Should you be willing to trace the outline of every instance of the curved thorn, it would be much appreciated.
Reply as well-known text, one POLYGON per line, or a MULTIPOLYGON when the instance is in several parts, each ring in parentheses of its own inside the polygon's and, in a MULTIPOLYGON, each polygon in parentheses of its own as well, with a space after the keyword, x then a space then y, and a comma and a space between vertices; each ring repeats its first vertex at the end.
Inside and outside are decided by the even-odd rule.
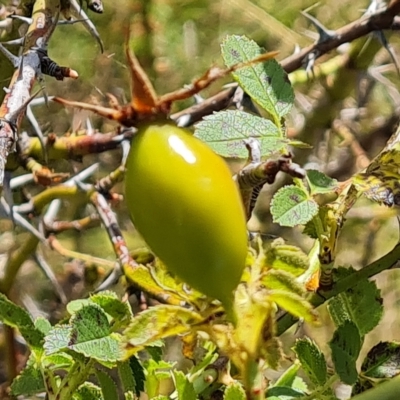
POLYGON ((103 117, 114 120, 119 122, 119 121, 123 120, 124 114, 119 110, 115 110, 111 108, 100 106, 94 105, 87 103, 72 101, 66 100, 55 96, 52 100, 59 103, 64 105, 86 110, 91 111, 103 117))
POLYGON ((44 274, 49 280, 53 286, 58 297, 62 304, 67 304, 68 300, 66 295, 62 287, 59 283, 52 269, 43 256, 39 251, 36 251, 36 252, 33 256, 34 259, 43 272, 44 274))
POLYGON ((99 45, 102 53, 104 52, 104 46, 99 34, 95 26, 83 10, 79 5, 76 0, 69 0, 70 2, 70 10, 75 19, 82 19, 83 24, 87 31, 95 38, 99 45))

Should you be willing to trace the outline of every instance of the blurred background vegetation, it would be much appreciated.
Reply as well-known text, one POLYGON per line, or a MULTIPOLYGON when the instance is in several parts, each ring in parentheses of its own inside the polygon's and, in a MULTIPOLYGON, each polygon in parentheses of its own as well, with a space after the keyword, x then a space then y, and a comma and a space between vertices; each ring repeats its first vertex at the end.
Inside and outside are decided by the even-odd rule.
MULTIPOLYGON (((300 12, 312 7, 308 12, 329 29, 337 29, 360 17, 368 6, 368 1, 326 0, 317 4, 312 0, 270 1, 254 0, 103 0, 105 10, 102 15, 87 12, 101 34, 105 50, 103 54, 94 40, 80 24, 59 26, 50 42, 49 54, 52 59, 79 72, 80 79, 60 82, 46 76, 47 93, 75 100, 107 104, 106 93, 112 93, 123 103, 130 101, 130 82, 125 60, 124 47, 128 26, 132 31, 131 44, 159 93, 167 93, 185 85, 213 64, 222 65, 219 45, 226 34, 245 34, 269 51, 278 50, 280 60, 292 54, 297 46, 303 47, 314 42, 317 38, 315 29, 300 12)), ((296 106, 288 120, 288 134, 312 145, 312 150, 295 150, 295 161, 305 167, 318 169, 340 180, 346 180, 379 152, 395 129, 400 115, 399 77, 389 54, 374 37, 360 39, 318 59, 314 72, 297 71, 290 75, 296 91, 296 106), (320 74, 320 65, 329 66, 329 74, 320 74), (342 62, 347 56, 352 62, 342 62)), ((360 199, 349 215, 339 242, 337 265, 350 265, 358 269, 388 252, 398 240, 399 230, 396 211, 360 199)), ((28 261, 20 272, 10 296, 39 313, 44 312, 53 319, 61 318, 63 310, 47 281, 33 261, 28 261)), ((43 251, 69 298, 75 298, 92 289, 93 280, 107 272, 61 256, 43 246, 43 251), (94 279, 89 273, 94 270, 94 279)), ((368 349, 379 340, 399 340, 399 271, 386 271, 376 278, 385 300, 385 316, 380 325, 369 335, 364 347, 368 349)), ((272 194, 287 181, 282 176, 274 185, 264 188, 258 202, 255 214, 250 222, 251 229, 278 235, 308 251, 313 242, 302 234, 302 229, 284 229, 272 223, 269 213, 269 204, 272 194)), ((88 114, 52 104, 33 108, 42 130, 62 135, 81 127, 88 114)), ((58 236, 63 245, 69 249, 114 261, 115 256, 104 229, 97 227, 81 233, 65 233, 58 236)), ((4 261, 8 252, 24 240, 25 233, 18 228, 12 230, 10 220, 4 219, 0 221, 0 262, 4 261)), ((119 165, 121 153, 117 150, 84 158, 83 166, 101 162, 98 178, 119 165)), ((115 207, 122 228, 132 249, 144 245, 135 234, 122 202, 115 207)), ((326 341, 332 335, 328 316, 321 328, 302 327, 326 350, 326 341)), ((66 203, 63 218, 75 219, 88 211, 78 202, 66 203)), ((62 160, 51 166, 58 171, 72 172, 83 167, 78 163, 62 160)), ((117 126, 90 114, 94 127, 102 132, 110 132, 117 126)), ((12 71, 2 59, 0 77, 2 86, 7 86, 12 71)), ((15 193, 15 202, 27 200, 35 187, 25 187, 22 193, 15 193)), ((215 84, 202 95, 207 97, 218 92, 229 79, 215 84)), ((400 52, 398 34, 387 36, 395 54, 400 52)), ((31 125, 25 121, 23 128, 33 135, 31 125)), ((186 101, 176 106, 182 109, 193 103, 186 101)), ((121 192, 123 186, 117 186, 114 191, 121 192)))

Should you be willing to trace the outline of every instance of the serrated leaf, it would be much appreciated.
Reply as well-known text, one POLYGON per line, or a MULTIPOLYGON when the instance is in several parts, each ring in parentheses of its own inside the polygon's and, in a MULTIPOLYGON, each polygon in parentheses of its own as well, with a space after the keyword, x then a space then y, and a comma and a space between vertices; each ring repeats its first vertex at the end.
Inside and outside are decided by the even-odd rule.
POLYGON ((129 361, 124 361, 122 362, 118 362, 117 366, 119 377, 123 387, 124 392, 132 391, 136 391, 136 383, 134 375, 132 369, 131 369, 129 361))
MULTIPOLYGON (((382 299, 380 294, 380 290, 376 287, 376 283, 365 279, 360 281, 350 289, 345 292, 341 293, 328 301, 328 310, 337 327, 347 320, 353 321, 359 329, 361 335, 363 336, 377 326, 383 314, 383 310, 382 299)), ((355 270, 341 268, 336 271, 336 275, 346 276, 355 270)))
POLYGON ((50 355, 46 355, 43 360, 42 358, 42 363, 45 368, 49 370, 60 370, 62 369, 67 370, 71 367, 74 362, 74 360, 72 356, 66 353, 61 352, 59 353, 52 354, 50 355))
POLYGON ((237 382, 234 382, 226 387, 224 394, 224 400, 246 400, 246 394, 241 384, 237 382))
POLYGON ((271 202, 270 210, 273 217, 273 222, 284 226, 293 227, 297 225, 305 224, 313 218, 318 213, 318 206, 315 201, 308 196, 303 190, 295 186, 285 186, 276 192, 271 202))
POLYGON ((204 117, 202 121, 196 125, 195 136, 209 145, 215 152, 224 157, 248 159, 248 151, 245 145, 245 139, 252 138, 257 139, 260 145, 261 157, 267 157, 281 151, 287 147, 288 139, 284 138, 278 128, 269 120, 238 110, 223 111, 204 117))
POLYGON ((71 316, 73 315, 84 307, 89 305, 92 304, 92 303, 90 299, 76 299, 78 300, 73 300, 69 302, 66 306, 66 308, 68 312, 71 316))
POLYGON ((147 346, 152 345, 154 341, 167 337, 179 334, 184 333, 190 330, 191 325, 202 320, 200 315, 190 310, 178 306, 164 305, 158 305, 158 306, 150 308, 138 314, 133 320, 123 334, 123 345, 129 354, 133 354, 147 346))
POLYGON ((41 392, 45 392, 45 387, 43 377, 41 371, 34 364, 30 359, 27 365, 13 381, 11 385, 11 394, 14 396, 24 395, 25 396, 31 396, 41 392))
POLYGON ((44 347, 46 355, 50 355, 62 350, 68 347, 68 345, 70 338, 71 327, 68 325, 59 325, 52 328, 46 336, 45 339, 44 347))
POLYGON ((73 395, 73 399, 76 400, 103 400, 103 397, 101 391, 99 387, 90 382, 85 382, 85 383, 81 385, 78 389, 73 395))
POLYGON ((364 376, 370 377, 376 379, 391 378, 400 374, 400 343, 394 342, 380 342, 370 350, 365 358, 361 367, 361 370, 364 376))
POLYGON ((273 269, 279 271, 284 271, 295 277, 297 277, 304 273, 309 267, 309 258, 299 247, 293 246, 285 243, 282 239, 278 238, 265 247, 265 266, 269 269, 273 269))
POLYGON ((178 396, 177 399, 180 400, 196 400, 197 398, 193 385, 181 371, 174 371, 175 384, 178 396))
POLYGON ((315 323, 319 321, 318 313, 311 305, 307 300, 297 294, 279 290, 272 290, 268 292, 268 297, 280 307, 287 311, 291 314, 299 318, 303 318, 306 322, 315 323))
POLYGON ((139 396, 141 391, 142 392, 144 391, 145 383, 146 379, 143 366, 141 364, 138 359, 134 356, 133 356, 129 358, 129 365, 131 369, 133 376, 135 380, 135 387, 136 395, 139 396))
POLYGON ((117 387, 113 379, 105 372, 97 369, 96 371, 96 375, 98 382, 99 382, 102 394, 104 400, 113 400, 118 399, 118 392, 117 387))
MULTIPOLYGON (((286 73, 277 61, 273 59, 263 63, 253 64, 247 67, 236 70, 233 75, 247 94, 258 104, 270 114, 278 126, 280 126, 280 119, 290 111, 294 102, 294 93, 291 85, 286 73)), ((253 60, 265 52, 253 41, 243 36, 237 36, 233 35, 226 37, 221 46, 223 57, 226 65, 230 67, 238 63, 247 62, 253 60)))
POLYGON ((283 270, 279 270, 271 269, 261 278, 261 282, 267 289, 276 290, 280 290, 289 292, 294 293, 298 295, 303 296, 306 292, 304 288, 301 284, 297 282, 295 277, 291 274, 283 270))
POLYGON ((171 371, 173 368, 173 364, 164 361, 156 362, 150 359, 146 363, 146 369, 145 392, 150 399, 156 396, 160 393, 160 389, 165 383, 167 381, 169 382, 171 378, 171 371))
POLYGON ((0 293, 0 319, 3 323, 7 325, 18 329, 30 347, 34 348, 40 351, 42 347, 44 338, 44 334, 37 328, 35 326, 29 314, 22 308, 18 306, 9 300, 5 295, 0 293))
POLYGON ((356 367, 356 363, 362 344, 360 333, 356 325, 350 321, 346 321, 343 325, 339 326, 335 332, 332 339, 329 344, 332 352, 332 360, 334 364, 336 373, 338 374, 342 382, 349 385, 353 385, 358 379, 358 375, 356 367))
POLYGON ((327 379, 327 368, 326 361, 324 355, 317 346, 311 339, 307 338, 297 340, 293 349, 297 355, 301 364, 303 369, 311 381, 317 386, 322 386, 326 383, 327 379))
POLYGON ((122 358, 122 353, 120 347, 120 340, 118 335, 114 333, 109 336, 95 339, 84 342, 72 344, 69 344, 68 348, 82 354, 87 357, 95 359, 100 362, 105 363, 105 365, 110 367, 109 363, 114 363, 122 358))
POLYGON ((102 308, 94 304, 91 304, 84 306, 75 313, 70 319, 71 331, 71 339, 70 344, 78 344, 105 337, 110 334, 110 326, 106 315, 102 308))
POLYGON ((90 300, 94 303, 98 305, 108 314, 115 320, 114 322, 113 329, 115 330, 119 328, 127 326, 130 321, 132 317, 132 312, 129 303, 121 301, 115 293, 110 291, 106 291, 96 294, 90 296, 90 300))
POLYGON ((310 188, 310 192, 312 195, 319 194, 329 193, 335 191, 337 188, 338 183, 336 179, 332 179, 323 173, 317 170, 306 170, 306 177, 310 188))

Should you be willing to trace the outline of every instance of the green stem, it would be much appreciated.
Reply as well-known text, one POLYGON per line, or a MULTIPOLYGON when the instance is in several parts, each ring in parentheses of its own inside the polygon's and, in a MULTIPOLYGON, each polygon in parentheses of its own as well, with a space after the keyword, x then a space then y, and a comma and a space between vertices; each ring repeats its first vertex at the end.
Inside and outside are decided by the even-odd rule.
MULTIPOLYGON (((312 295, 309 302, 315 307, 317 307, 332 298, 354 286, 362 280, 370 278, 383 271, 390 269, 397 263, 400 258, 400 243, 398 243, 389 253, 372 263, 360 270, 354 272, 336 283, 331 290, 321 291, 312 295)), ((280 335, 292 326, 298 319, 287 313, 278 319, 277 324, 277 335, 280 335)))
POLYGON ((15 278, 19 270, 22 265, 31 255, 35 250, 40 240, 31 234, 29 234, 27 239, 12 253, 8 259, 4 269, 4 275, 0 282, 0 293, 8 294, 11 288, 15 278))

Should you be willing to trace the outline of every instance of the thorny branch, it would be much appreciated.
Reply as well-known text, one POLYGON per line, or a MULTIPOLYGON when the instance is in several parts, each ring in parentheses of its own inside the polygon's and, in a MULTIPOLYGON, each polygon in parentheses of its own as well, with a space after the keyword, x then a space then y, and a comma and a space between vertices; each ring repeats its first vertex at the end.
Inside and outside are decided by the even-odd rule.
MULTIPOLYGON (((357 20, 344 26, 334 31, 330 31, 331 35, 324 37, 324 40, 319 40, 295 53, 279 62, 288 74, 300 68, 312 69, 313 63, 316 59, 329 52, 337 48, 344 43, 348 43, 376 31, 399 29, 400 23, 400 17, 396 17, 400 12, 400 0, 392 0, 387 7, 370 14, 366 14, 357 20)), ((229 105, 234 92, 231 88, 209 98, 206 102, 192 106, 170 117, 176 120, 184 119, 186 126, 193 124, 210 113, 210 105, 212 105, 211 111, 218 111, 229 105)))
MULTIPOLYGON (((30 198, 27 202, 14 207, 15 222, 31 232, 32 243, 45 242, 61 253, 72 255, 62 250, 55 236, 49 234, 68 229, 84 229, 100 220, 105 227, 119 263, 118 268, 114 269, 116 279, 121 271, 139 288, 150 293, 159 300, 171 304, 180 304, 180 300, 161 292, 157 292, 147 284, 151 278, 145 267, 137 263, 129 253, 116 217, 110 206, 110 201, 113 197, 110 191, 115 184, 121 180, 124 171, 123 162, 121 167, 105 178, 92 185, 85 186, 82 182, 93 175, 98 166, 88 171, 81 171, 82 176, 75 176, 63 184, 48 188, 30 198), (57 215, 61 207, 61 199, 70 199, 80 197, 95 208, 97 215, 73 221, 57 222, 57 215), (21 216, 41 215, 40 229, 36 228, 21 216)), ((16 164, 23 162, 24 166, 36 173, 25 177, 30 181, 39 175, 36 170, 44 160, 40 139, 21 134, 17 135, 27 102, 34 84, 44 72, 58 79, 66 77, 77 78, 77 72, 57 65, 47 56, 47 45, 56 26, 60 12, 69 17, 65 8, 66 1, 49 0, 36 0, 29 28, 25 38, 21 57, 12 56, 0 45, 0 50, 9 57, 16 69, 0 111, 0 185, 2 185, 5 164, 17 141, 18 158, 16 164)), ((286 72, 291 72, 304 66, 308 68, 313 60, 345 43, 349 42, 373 32, 388 29, 399 29, 400 0, 394 0, 384 9, 363 16, 358 20, 335 31, 331 31, 324 38, 285 59, 281 63, 286 72)), ((47 135, 43 142, 45 146, 48 160, 66 159, 79 160, 86 155, 98 153, 117 148, 131 139, 134 133, 133 129, 125 129, 115 133, 87 135, 84 130, 74 135, 59 137, 53 133, 47 135)), ((266 183, 272 183, 280 170, 294 177, 304 178, 304 171, 288 157, 262 162, 257 155, 256 144, 249 143, 249 164, 234 177, 239 182, 249 218, 260 188, 266 183)), ((191 125, 206 115, 230 106, 236 87, 232 86, 203 102, 171 116, 181 126, 191 125)), ((285 322, 280 322, 282 332, 287 326, 285 322)), ((19 186, 25 185, 26 181, 19 179, 19 186)), ((8 207, 8 214, 12 217, 13 211, 8 207)), ((77 18, 76 12, 71 14, 77 18)))

